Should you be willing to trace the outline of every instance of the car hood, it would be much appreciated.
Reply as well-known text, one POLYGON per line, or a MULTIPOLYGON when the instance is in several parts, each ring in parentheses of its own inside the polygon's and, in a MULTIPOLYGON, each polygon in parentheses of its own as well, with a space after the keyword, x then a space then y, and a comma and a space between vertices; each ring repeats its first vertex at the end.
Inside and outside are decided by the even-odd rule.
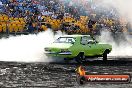
POLYGON ((65 49, 69 48, 74 44, 68 43, 53 43, 46 47, 47 48, 54 48, 65 49))

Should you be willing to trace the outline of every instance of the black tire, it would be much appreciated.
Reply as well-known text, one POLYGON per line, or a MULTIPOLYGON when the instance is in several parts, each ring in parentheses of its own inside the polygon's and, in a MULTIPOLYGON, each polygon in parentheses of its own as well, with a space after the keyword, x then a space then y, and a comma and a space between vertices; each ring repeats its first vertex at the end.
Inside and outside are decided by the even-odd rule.
POLYGON ((77 78, 77 82, 79 85, 83 85, 86 84, 86 80, 84 76, 81 76, 77 78))
POLYGON ((64 62, 66 63, 70 63, 71 60, 66 58, 64 58, 64 62))
POLYGON ((82 63, 86 60, 85 59, 84 53, 79 53, 75 59, 77 63, 82 63))
POLYGON ((107 55, 109 52, 109 50, 105 50, 105 52, 103 54, 103 61, 106 62, 107 60, 107 55))

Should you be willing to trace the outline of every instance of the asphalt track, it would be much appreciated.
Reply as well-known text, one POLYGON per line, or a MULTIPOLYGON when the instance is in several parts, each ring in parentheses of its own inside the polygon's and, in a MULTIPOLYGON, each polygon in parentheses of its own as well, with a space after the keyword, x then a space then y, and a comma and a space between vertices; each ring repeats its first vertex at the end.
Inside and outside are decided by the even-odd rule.
MULTIPOLYGON (((41 62, 39 63, 35 63, 11 62, 0 62, 0 87, 4 88, 7 87, 12 87, 20 88, 18 87, 25 88, 47 88, 132 88, 132 84, 131 82, 127 84, 121 84, 103 83, 88 83, 85 85, 81 86, 77 84, 76 80, 76 76, 75 71, 76 67, 80 65, 74 62, 68 63, 58 63, 54 62, 48 63, 41 62)), ((88 70, 86 71, 92 74, 128 74, 132 75, 132 57, 109 57, 107 62, 103 63, 101 59, 97 59, 90 61, 85 62, 87 63, 81 64, 88 70)))

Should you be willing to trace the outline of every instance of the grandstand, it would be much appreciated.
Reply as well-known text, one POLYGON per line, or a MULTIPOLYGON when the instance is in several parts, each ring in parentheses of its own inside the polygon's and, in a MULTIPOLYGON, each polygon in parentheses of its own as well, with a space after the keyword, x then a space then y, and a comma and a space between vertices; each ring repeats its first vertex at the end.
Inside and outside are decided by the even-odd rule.
MULTIPOLYGON (((115 8, 107 9, 108 10, 105 9, 103 10, 99 8, 92 8, 97 2, 94 1, 96 0, 93 0, 93 2, 88 1, 85 3, 80 3, 78 4, 79 1, 77 0, 74 3, 74 0, 27 0, 0 0, 0 33, 12 34, 13 33, 17 34, 26 33, 36 33, 38 32, 47 30, 49 28, 53 30, 53 31, 57 31, 59 30, 64 31, 70 34, 74 33, 83 34, 97 34, 103 29, 109 29, 109 31, 114 32, 126 32, 128 31, 128 27, 126 26, 128 23, 129 22, 125 21, 127 19, 122 19, 114 9, 115 8), (113 11, 114 12, 109 14, 107 13, 111 11, 113 11), (72 2, 74 4, 69 4, 72 2), (83 13, 82 11, 83 9, 83 13)), ((80 2, 83 2, 83 0, 80 0, 80 2)))

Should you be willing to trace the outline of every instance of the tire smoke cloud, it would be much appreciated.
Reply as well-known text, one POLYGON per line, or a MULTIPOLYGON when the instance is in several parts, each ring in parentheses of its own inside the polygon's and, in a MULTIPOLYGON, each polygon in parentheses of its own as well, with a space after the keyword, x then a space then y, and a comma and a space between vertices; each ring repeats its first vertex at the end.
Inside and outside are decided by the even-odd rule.
POLYGON ((124 33, 125 40, 119 39, 118 37, 119 41, 113 38, 111 32, 107 31, 102 31, 101 33, 101 37, 100 35, 98 39, 101 43, 107 43, 112 45, 112 52, 107 56, 111 56, 124 57, 128 57, 132 56, 132 52, 131 54, 132 50, 132 45, 131 47, 132 43, 132 40, 129 38, 132 37, 132 36, 125 34, 124 33))
MULTIPOLYGON (((51 30, 49 30, 45 32, 42 32, 36 35, 36 34, 25 35, 17 36, 10 36, 10 37, 6 39, 4 38, 0 39, 0 61, 8 61, 25 62, 49 62, 53 60, 52 58, 49 58, 44 55, 44 47, 45 47, 49 44, 54 41, 55 38, 60 36, 63 35, 65 35, 60 32, 58 32, 55 36, 51 30)), ((100 42, 112 44, 113 48, 112 52, 108 55, 113 56, 132 56, 132 43, 131 36, 127 34, 124 34, 125 37, 127 41, 122 40, 118 43, 120 44, 116 44, 116 42, 113 38, 110 32, 106 31, 102 31, 101 34, 101 36, 99 38, 100 42)), ((132 4, 131 6, 132 0, 98 0, 98 6, 102 5, 103 6, 104 4, 104 8, 107 8, 112 6, 116 8, 120 15, 121 16, 126 18, 127 20, 128 21, 132 23, 132 10, 131 12, 132 4)), ((61 0, 59 1, 64 1, 62 0, 61 0)), ((84 0, 85 3, 86 0, 84 0)))
MULTIPOLYGON (((132 38, 131 40, 132 36, 132 35, 126 34, 128 33, 123 33, 124 39, 120 38, 113 39, 113 37, 111 33, 107 31, 103 31, 102 30, 101 35, 99 38, 100 41, 102 42, 111 44, 113 48, 112 52, 108 55, 111 56, 132 56, 132 38)), ((132 0, 103 0, 99 3, 102 5, 106 5, 103 7, 107 6, 105 7, 110 6, 112 6, 118 11, 119 15, 119 17, 125 18, 126 19, 125 22, 130 22, 131 26, 132 24, 132 11, 131 13, 132 4, 131 6, 132 0)))
POLYGON ((47 31, 43 32, 36 34, 38 35, 34 34, 27 35, 13 36, 9 36, 9 38, 4 38, 0 39, 0 61, 7 61, 24 62, 49 62, 54 60, 52 58, 48 58, 44 53, 44 47, 46 47, 46 46, 54 41, 54 39, 64 34, 60 33, 62 32, 57 32, 54 36, 54 34, 50 29, 47 31))

